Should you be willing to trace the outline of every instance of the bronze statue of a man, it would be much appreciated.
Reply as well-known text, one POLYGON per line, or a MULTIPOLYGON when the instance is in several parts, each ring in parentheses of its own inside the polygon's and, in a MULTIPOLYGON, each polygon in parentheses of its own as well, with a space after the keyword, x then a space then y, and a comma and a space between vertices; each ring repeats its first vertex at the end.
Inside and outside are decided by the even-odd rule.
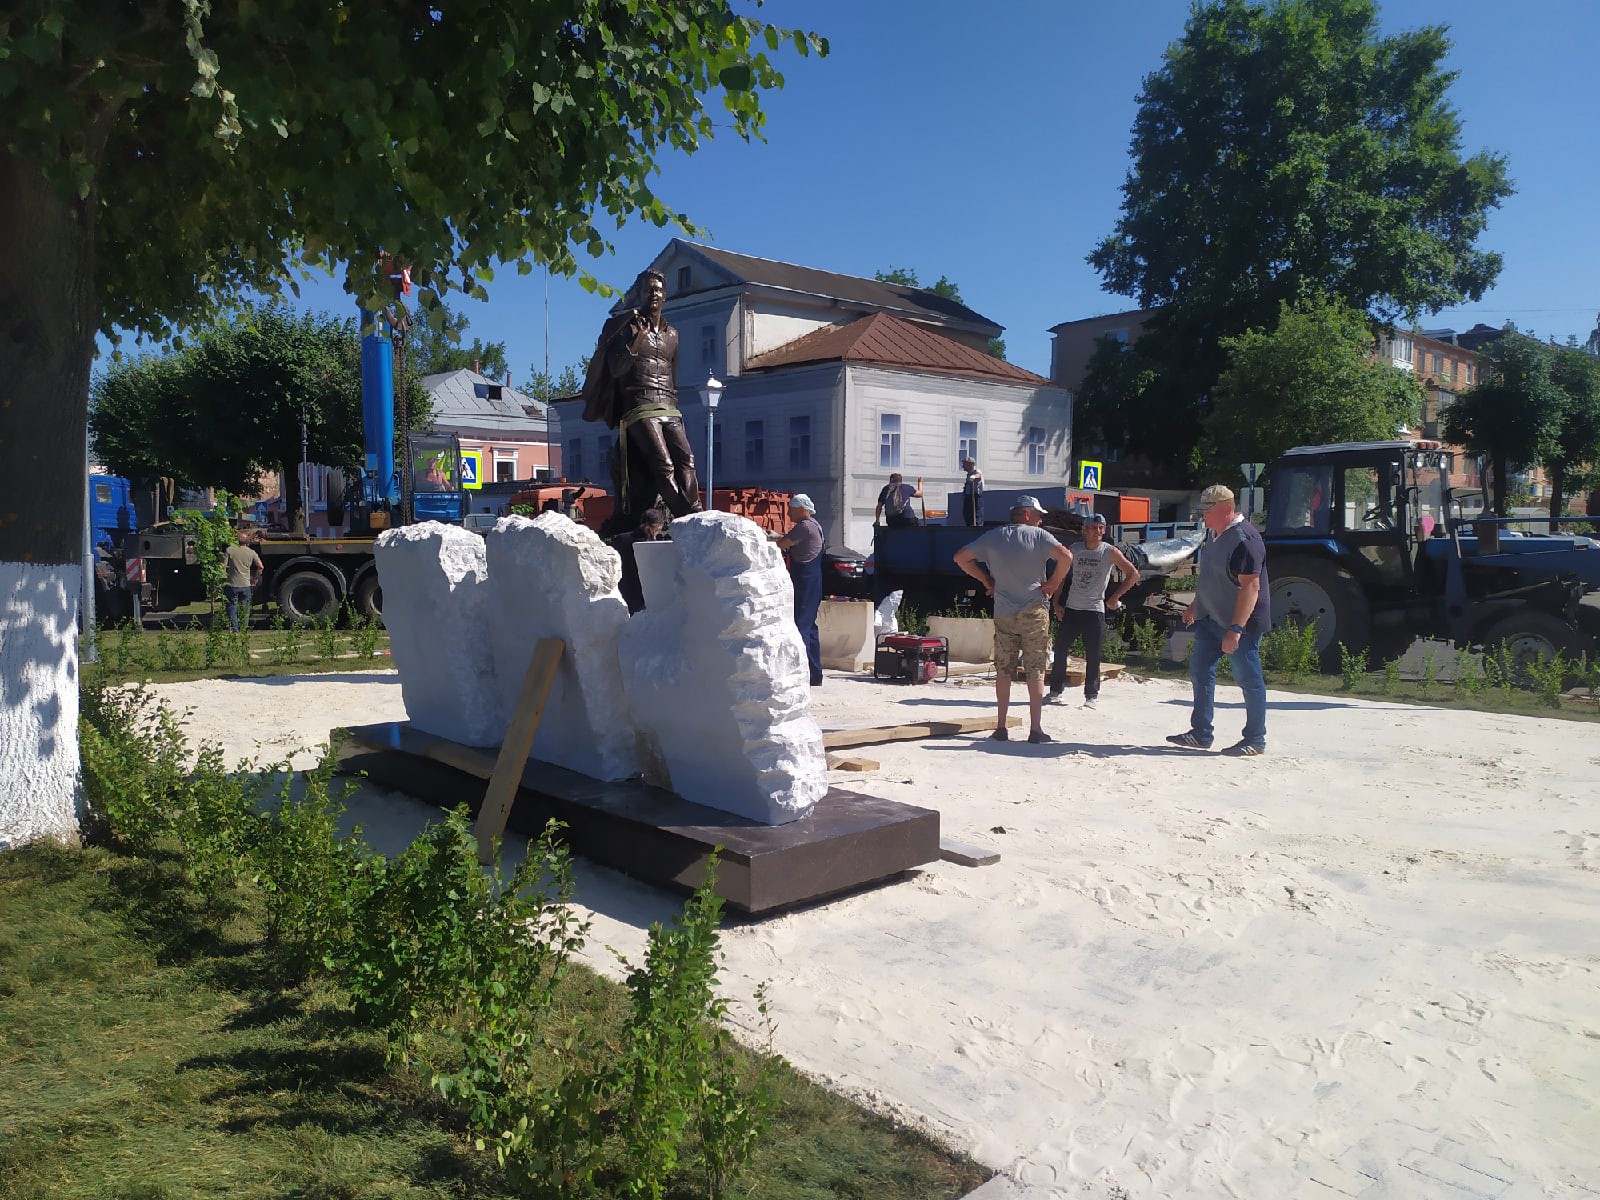
POLYGON ((664 277, 658 272, 646 269, 637 279, 630 294, 643 306, 615 314, 603 328, 584 384, 585 421, 601 421, 618 431, 617 458, 618 515, 629 522, 660 501, 676 517, 701 510, 695 464, 677 402, 676 387, 678 332, 663 319, 664 277))

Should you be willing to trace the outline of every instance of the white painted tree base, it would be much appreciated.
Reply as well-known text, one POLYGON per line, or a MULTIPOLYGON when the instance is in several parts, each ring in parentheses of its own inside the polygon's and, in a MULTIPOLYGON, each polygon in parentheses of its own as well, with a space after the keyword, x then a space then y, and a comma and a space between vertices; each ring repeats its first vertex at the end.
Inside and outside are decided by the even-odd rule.
POLYGON ((79 677, 77 625, 82 585, 82 566, 0 562, 0 851, 48 838, 71 843, 78 836, 79 751, 79 677))

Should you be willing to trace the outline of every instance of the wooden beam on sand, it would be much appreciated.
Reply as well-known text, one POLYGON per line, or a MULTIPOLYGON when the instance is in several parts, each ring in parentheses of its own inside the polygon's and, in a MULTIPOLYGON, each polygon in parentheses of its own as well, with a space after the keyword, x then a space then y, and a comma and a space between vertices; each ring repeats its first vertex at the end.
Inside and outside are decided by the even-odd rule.
MULTIPOLYGON (((996 719, 992 716, 960 718, 894 726, 824 731, 823 740, 825 750, 841 750, 876 744, 952 737, 962 734, 981 731, 993 731, 996 719)), ((1008 728, 1022 725, 1022 718, 1012 716, 1007 719, 1008 728)))
POLYGON ((564 641, 545 637, 537 642, 502 743, 475 826, 479 862, 486 864, 492 862, 494 846, 503 833, 564 651, 564 641))

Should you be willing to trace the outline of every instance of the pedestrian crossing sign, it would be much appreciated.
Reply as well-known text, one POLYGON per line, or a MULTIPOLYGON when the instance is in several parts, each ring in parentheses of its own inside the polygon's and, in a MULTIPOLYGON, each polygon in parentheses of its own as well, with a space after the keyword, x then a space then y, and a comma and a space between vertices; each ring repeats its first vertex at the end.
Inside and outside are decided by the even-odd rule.
POLYGON ((1086 490, 1097 490, 1101 489, 1102 463, 1097 461, 1080 460, 1080 472, 1079 487, 1086 490))
POLYGON ((461 454, 461 470, 462 488, 470 490, 482 489, 481 470, 482 451, 475 450, 471 451, 463 450, 461 454))

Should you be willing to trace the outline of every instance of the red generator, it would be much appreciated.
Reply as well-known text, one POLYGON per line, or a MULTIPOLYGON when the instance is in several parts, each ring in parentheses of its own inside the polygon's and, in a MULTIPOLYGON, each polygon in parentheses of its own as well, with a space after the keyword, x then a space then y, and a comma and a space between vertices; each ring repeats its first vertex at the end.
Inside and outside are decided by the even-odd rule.
POLYGON ((929 637, 906 633, 886 633, 877 637, 873 673, 874 679, 884 679, 892 681, 922 683, 948 678, 948 638, 929 637))

